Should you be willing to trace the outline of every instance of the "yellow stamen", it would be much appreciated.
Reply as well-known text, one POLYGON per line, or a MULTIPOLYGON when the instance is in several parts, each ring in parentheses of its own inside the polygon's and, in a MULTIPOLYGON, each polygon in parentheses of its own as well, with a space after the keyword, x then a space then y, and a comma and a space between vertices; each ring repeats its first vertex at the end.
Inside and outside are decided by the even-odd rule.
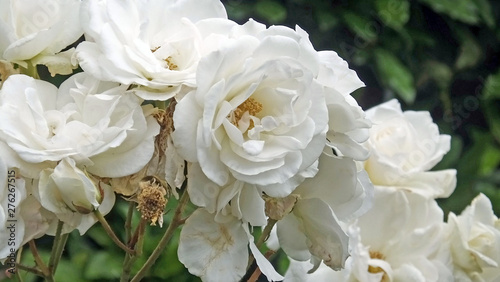
MULTIPOLYGON (((234 118, 232 122, 236 126, 240 125, 238 124, 241 119, 245 113, 246 112, 250 113, 249 114, 249 115, 254 116, 260 112, 263 108, 263 105, 255 100, 254 98, 248 98, 233 111, 234 118)), ((251 119, 250 121, 250 125, 248 129, 250 129, 254 127, 253 121, 251 119)))
MULTIPOLYGON (((377 267, 369 265, 368 268, 368 272, 373 273, 379 273, 383 272, 384 273, 382 278, 381 281, 382 282, 389 281, 388 278, 387 274, 385 272, 381 267, 377 267)), ((382 254, 378 252, 374 252, 370 251, 370 256, 373 260, 374 259, 384 260, 385 258, 382 254)))
MULTIPOLYGON (((178 64, 177 66, 174 62, 173 64, 172 57, 170 56, 163 60, 167 63, 168 69, 173 70, 178 70, 178 64)), ((152 49, 151 50, 152 53, 156 52, 160 47, 161 46, 159 46, 152 49)))
POLYGON ((170 56, 165 59, 165 60, 167 63, 169 69, 172 70, 176 70, 178 69, 178 65, 176 65, 176 64, 172 62, 172 57, 170 56))

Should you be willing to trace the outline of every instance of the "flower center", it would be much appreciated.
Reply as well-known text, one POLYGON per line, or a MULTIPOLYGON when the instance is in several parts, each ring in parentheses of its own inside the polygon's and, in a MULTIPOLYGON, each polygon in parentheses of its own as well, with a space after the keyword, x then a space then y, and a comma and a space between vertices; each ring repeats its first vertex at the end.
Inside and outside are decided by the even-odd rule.
POLYGON ((173 64, 172 57, 170 56, 165 59, 165 60, 169 69, 172 70, 178 70, 178 64, 177 66, 174 62, 173 64))
MULTIPOLYGON (((173 62, 173 60, 172 56, 168 56, 164 61, 165 61, 169 70, 178 70, 178 65, 173 62)), ((161 47, 159 46, 152 49, 151 50, 152 53, 154 53, 161 47)))
POLYGON ((54 125, 50 125, 49 128, 49 138, 54 137, 56 134, 56 126, 54 125))
MULTIPOLYGON (((254 116, 262 110, 263 106, 262 104, 258 102, 253 98, 249 98, 246 100, 235 109, 232 114, 233 114, 232 123, 237 126, 239 126, 239 122, 247 111, 250 116, 254 116)), ((248 130, 254 127, 253 121, 251 120, 250 119, 250 124, 248 128, 248 130)))
MULTIPOLYGON (((368 272, 373 273, 378 273, 382 272, 384 273, 382 278, 381 281, 382 282, 389 281, 388 277, 384 270, 380 267, 369 265, 368 268, 368 272)), ((382 254, 378 252, 374 252, 370 251, 370 258, 375 259, 384 260, 385 258, 382 254)))

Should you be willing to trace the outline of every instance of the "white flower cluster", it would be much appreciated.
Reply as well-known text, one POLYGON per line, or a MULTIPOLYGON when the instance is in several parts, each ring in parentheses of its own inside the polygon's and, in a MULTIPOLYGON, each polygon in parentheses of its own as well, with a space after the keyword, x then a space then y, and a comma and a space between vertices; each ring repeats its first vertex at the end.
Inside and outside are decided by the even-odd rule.
POLYGON ((401 111, 399 104, 395 99, 366 111, 367 116, 373 123, 366 146, 370 149, 371 155, 368 160, 362 163, 375 187, 373 206, 369 211, 357 219, 344 222, 347 226, 350 239, 350 257, 346 263, 346 269, 336 272, 323 266, 311 275, 306 273, 313 267, 310 263, 292 260, 284 281, 449 281, 471 281, 492 282, 500 280, 500 221, 494 214, 489 199, 481 193, 458 217, 451 212, 446 223, 442 211, 436 203, 435 198, 446 198, 453 192, 456 182, 456 170, 428 171, 450 150, 449 136, 440 135, 428 112, 401 111))
MULTIPOLYGON (((334 276, 364 281, 444 281, 453 277, 480 279, 486 275, 497 275, 500 248, 499 227, 486 198, 480 197, 462 216, 451 215, 447 226, 434 198, 449 196, 455 187, 455 170, 429 171, 449 149, 449 137, 440 135, 427 112, 402 112, 395 100, 364 113, 350 94, 364 85, 353 70, 334 51, 316 51, 301 27, 267 26, 252 20, 240 25, 228 19, 223 4, 218 0, 116 0, 28 1, 0 0, 0 243, 0 261, 32 239, 58 232, 68 233, 76 229, 83 235, 99 218, 112 210, 117 193, 137 202, 143 217, 162 226, 165 198, 181 190, 197 208, 186 220, 180 235, 178 257, 191 273, 206 281, 240 281, 253 261, 268 279, 276 281, 284 279, 259 250, 262 240, 256 241, 253 235, 260 229, 266 235, 274 225, 278 244, 291 259, 309 264, 313 270, 324 266, 337 271, 334 276), (59 87, 38 78, 37 65, 45 65, 52 75, 61 74, 70 75, 59 87), (153 208, 142 202, 138 192, 148 182, 148 192, 160 206, 153 208), (13 237, 8 228, 12 218, 17 222, 13 237), (11 173, 15 178, 15 187, 9 182, 11 173)), ((287 276, 306 279, 301 272, 292 269, 287 276)))
MULTIPOLYGON (((2 205, 0 223, 7 228, 10 215, 17 219, 15 250, 33 238, 55 234, 58 221, 63 223, 63 234, 78 228, 83 235, 97 220, 94 210, 104 215, 112 209, 116 192, 136 199, 140 179, 159 179, 174 188, 158 195, 177 194, 176 188, 184 187, 192 203, 199 207, 186 221, 181 233, 178 255, 189 271, 207 281, 237 281, 245 274, 250 256, 270 280, 283 280, 259 250, 253 236, 254 227, 277 225, 279 240, 288 255, 298 260, 312 260, 317 267, 322 262, 334 269, 342 269, 348 256, 348 236, 339 221, 356 218, 370 207, 373 187, 363 169, 354 163, 368 158, 368 150, 361 144, 368 139, 369 120, 349 93, 364 85, 346 63, 333 51, 316 52, 303 29, 278 26, 267 27, 253 20, 241 25, 227 19, 225 8, 219 0, 143 1, 121 0, 43 1, 23 6, 16 1, 2 0, 0 4, 2 84, 0 91, 0 146, 2 177, 12 170, 16 178, 15 214, 9 215, 6 204, 2 205), (84 71, 72 75, 58 87, 37 78, 36 66, 41 64, 47 66, 52 74, 71 74, 78 64, 84 71)), ((153 222, 163 223, 162 215, 148 210, 147 204, 138 204, 153 222)), ((4 260, 12 249, 6 244, 0 246, 0 258, 4 260)), ((9 235, 6 228, 0 234, 4 243, 9 235)), ((2 204, 9 199, 1 194, 2 204)))

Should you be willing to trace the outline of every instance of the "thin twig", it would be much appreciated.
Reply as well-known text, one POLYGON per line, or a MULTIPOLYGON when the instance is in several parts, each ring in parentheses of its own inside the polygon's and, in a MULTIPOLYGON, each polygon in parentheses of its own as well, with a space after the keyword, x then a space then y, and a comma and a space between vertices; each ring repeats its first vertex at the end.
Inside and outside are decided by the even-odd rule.
POLYGON ((163 251, 173 235, 177 227, 181 225, 181 221, 182 221, 181 217, 184 209, 189 200, 189 194, 185 190, 179 202, 172 219, 165 233, 155 249, 144 265, 141 268, 131 281, 132 282, 137 282, 141 280, 146 274, 146 273, 152 266, 163 251))
POLYGON ((273 227, 277 222, 278 221, 270 218, 268 219, 268 223, 263 231, 256 244, 257 247, 260 248, 264 242, 268 239, 273 227))
POLYGON ((129 204, 128 212, 127 213, 127 217, 125 223, 125 233, 126 237, 125 238, 125 242, 129 242, 131 238, 132 234, 132 220, 133 214, 135 207, 135 202, 131 201, 129 204))
POLYGON ((62 256, 67 240, 69 236, 69 232, 65 234, 61 235, 61 239, 59 240, 55 255, 55 259, 53 260, 53 264, 51 267, 49 263, 49 265, 52 275, 54 275, 58 266, 58 264, 62 256))
POLYGON ((34 274, 38 276, 43 277, 45 276, 41 270, 36 267, 32 267, 26 266, 22 264, 18 263, 19 264, 16 264, 16 272, 18 272, 17 270, 23 270, 34 274))
POLYGON ((29 241, 29 246, 34 258, 37 265, 40 269, 44 278, 48 281, 53 281, 53 277, 51 274, 50 270, 45 264, 41 258, 36 246, 34 240, 30 240, 32 241, 29 241))
POLYGON ((113 231, 108 223, 102 214, 97 210, 96 211, 95 209, 94 214, 98 220, 101 224, 108 235, 113 241, 119 247, 123 250, 128 253, 133 253, 134 251, 129 248, 122 242, 120 240, 113 231))
POLYGON ((128 243, 128 246, 136 252, 132 254, 126 253, 125 258, 123 264, 123 269, 120 281, 123 282, 129 281, 129 279, 133 263, 137 260, 136 259, 142 255, 142 251, 144 238, 145 229, 147 221, 141 218, 140 222, 133 236, 128 243))
POLYGON ((54 272, 54 267, 58 251, 59 246, 61 239, 62 229, 64 224, 63 222, 59 220, 57 225, 56 232, 54 239, 50 257, 49 260, 48 267, 51 274, 55 273, 54 272))

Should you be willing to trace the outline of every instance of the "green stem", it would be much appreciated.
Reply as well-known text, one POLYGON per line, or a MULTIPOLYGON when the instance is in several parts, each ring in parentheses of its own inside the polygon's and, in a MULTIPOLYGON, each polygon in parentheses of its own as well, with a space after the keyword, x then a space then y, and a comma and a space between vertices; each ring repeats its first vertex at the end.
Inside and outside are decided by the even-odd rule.
POLYGON ((134 251, 129 248, 122 242, 120 240, 113 231, 108 223, 104 217, 99 211, 100 210, 96 210, 95 209, 94 214, 103 227, 106 232, 116 245, 122 249, 127 253, 133 253, 134 251))
POLYGON ((67 240, 69 236, 69 233, 67 233, 60 236, 61 237, 58 244, 55 255, 55 258, 52 265, 49 264, 49 267, 52 272, 52 274, 55 274, 55 272, 58 266, 58 264, 62 256, 67 240))
MULTIPOLYGON (((38 276, 43 277, 45 276, 43 272, 39 269, 35 267, 31 267, 23 265, 18 263, 17 265, 16 263, 16 268, 19 270, 23 270, 34 274, 38 276)), ((19 273, 19 271, 16 271, 16 273, 19 273)))
POLYGON ((21 67, 20 66, 21 72, 21 73, 32 77, 36 79, 40 79, 40 77, 37 70, 37 66, 32 64, 31 62, 27 62, 27 68, 21 67))
POLYGON ((135 202, 131 201, 129 204, 129 207, 126 220, 125 223, 125 232, 126 238, 125 242, 129 242, 131 240, 132 230, 132 219, 135 206, 135 202))
POLYGON ((18 271, 16 269, 16 274, 15 275, 18 281, 20 282, 24 282, 24 280, 18 271))
POLYGON ((135 250, 135 254, 130 254, 126 253, 125 258, 123 264, 123 271, 121 276, 120 281, 123 282, 129 281, 129 279, 133 263, 137 260, 136 259, 142 255, 142 251, 146 224, 146 220, 141 219, 141 220, 134 235, 129 242, 129 247, 135 250))
POLYGON ((268 238, 272 230, 272 229, 277 222, 278 221, 270 218, 268 219, 268 223, 264 229, 259 239, 256 244, 256 245, 259 249, 262 245, 268 238))
POLYGON ((32 241, 29 241, 29 246, 34 258, 37 265, 40 269, 42 273, 46 280, 50 282, 54 281, 53 277, 50 270, 45 264, 41 258, 38 251, 35 243, 34 240, 30 240, 32 241))
POLYGON ((16 278, 17 276, 18 281, 23 282, 23 279, 20 273, 17 269, 19 268, 17 267, 20 263, 23 251, 23 246, 22 246, 18 249, 16 257, 16 266, 14 268, 16 278))
POLYGON ((120 282, 125 282, 129 281, 130 274, 131 270, 131 267, 133 263, 135 256, 128 253, 125 253, 125 258, 123 264, 123 270, 120 278, 120 282))
MULTIPOLYGON (((62 229, 64 224, 65 223, 59 220, 57 223, 57 225, 56 234, 54 238, 54 242, 52 244, 52 250, 50 253, 49 265, 49 269, 51 269, 54 267, 54 263, 56 260, 57 249, 58 249, 61 238, 62 229)), ((53 273, 52 270, 51 273, 53 273)))
POLYGON ((134 249, 138 241, 143 235, 145 231, 145 226, 146 228, 147 221, 141 218, 141 219, 137 228, 134 234, 131 238, 128 243, 129 248, 134 249))
POLYGON ((173 235, 177 227, 181 225, 182 222, 184 222, 181 218, 184 209, 189 200, 189 194, 185 190, 179 202, 172 219, 165 233, 155 249, 144 265, 143 265, 139 271, 133 278, 130 282, 137 282, 141 280, 146 274, 146 273, 152 266, 163 251, 173 235))
POLYGON ((54 267, 56 263, 60 258, 61 253, 59 253, 59 250, 62 238, 61 239, 62 229, 64 224, 62 221, 58 221, 58 224, 56 229, 56 233, 54 239, 50 257, 48 267, 52 276, 55 272, 55 267, 54 267))

